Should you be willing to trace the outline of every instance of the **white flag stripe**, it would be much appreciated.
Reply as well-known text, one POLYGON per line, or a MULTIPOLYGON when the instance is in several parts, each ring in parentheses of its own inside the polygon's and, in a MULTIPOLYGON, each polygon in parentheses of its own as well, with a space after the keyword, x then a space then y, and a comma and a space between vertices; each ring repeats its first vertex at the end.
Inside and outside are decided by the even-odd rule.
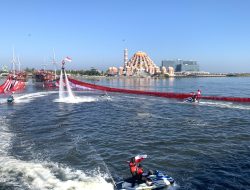
POLYGON ((65 59, 64 60, 68 62, 71 62, 73 60, 69 57, 65 57, 65 59))

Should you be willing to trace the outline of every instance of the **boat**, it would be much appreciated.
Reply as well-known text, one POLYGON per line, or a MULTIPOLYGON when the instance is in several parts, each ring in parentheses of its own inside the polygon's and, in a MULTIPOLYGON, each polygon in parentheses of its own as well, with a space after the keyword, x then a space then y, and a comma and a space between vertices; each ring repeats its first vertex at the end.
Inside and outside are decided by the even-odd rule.
POLYGON ((50 80, 50 81, 55 79, 55 77, 54 73, 53 73, 50 71, 42 70, 38 70, 37 72, 36 70, 33 76, 33 77, 35 80, 35 82, 42 82, 50 80))
POLYGON ((151 170, 147 173, 143 173, 142 178, 142 180, 138 182, 133 180, 132 177, 116 183, 114 187, 118 190, 148 190, 161 189, 165 188, 174 184, 174 179, 166 174, 165 172, 159 171, 158 170, 152 171, 151 170))

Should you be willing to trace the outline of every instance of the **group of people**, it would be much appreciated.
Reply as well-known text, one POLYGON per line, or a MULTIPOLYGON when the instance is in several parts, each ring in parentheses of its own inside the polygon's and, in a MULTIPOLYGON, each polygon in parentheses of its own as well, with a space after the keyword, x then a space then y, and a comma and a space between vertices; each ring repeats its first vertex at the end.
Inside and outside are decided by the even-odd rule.
POLYGON ((133 179, 137 180, 141 180, 143 172, 144 172, 143 169, 142 165, 139 162, 141 161, 139 160, 134 157, 133 156, 130 160, 129 165, 131 174, 133 179))
POLYGON ((147 184, 147 179, 145 175, 144 170, 140 162, 145 158, 147 158, 147 155, 138 155, 136 156, 131 158, 129 162, 130 171, 132 176, 132 186, 136 185, 134 184, 137 183, 146 182, 147 184))

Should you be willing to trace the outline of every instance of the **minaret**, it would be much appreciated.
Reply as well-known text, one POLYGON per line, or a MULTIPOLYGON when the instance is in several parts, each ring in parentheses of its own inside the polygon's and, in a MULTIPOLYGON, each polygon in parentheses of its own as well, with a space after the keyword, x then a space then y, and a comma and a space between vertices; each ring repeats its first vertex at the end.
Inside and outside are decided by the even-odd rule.
POLYGON ((126 49, 128 48, 124 49, 124 69, 125 69, 128 62, 128 49, 126 49))
POLYGON ((126 68, 128 61, 128 50, 126 47, 124 50, 124 65, 123 72, 124 70, 123 74, 126 75, 126 68))

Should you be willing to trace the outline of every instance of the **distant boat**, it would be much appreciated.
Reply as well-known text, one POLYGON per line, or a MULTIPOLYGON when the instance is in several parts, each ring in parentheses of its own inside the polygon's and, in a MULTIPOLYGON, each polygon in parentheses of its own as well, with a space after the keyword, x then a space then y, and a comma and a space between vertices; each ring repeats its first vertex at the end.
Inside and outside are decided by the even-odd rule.
POLYGON ((1 77, 4 77, 8 76, 9 73, 5 72, 0 74, 1 77))
POLYGON ((42 70, 38 70, 40 71, 36 71, 33 75, 33 77, 37 83, 38 82, 53 81, 55 78, 55 74, 53 72, 42 70))

